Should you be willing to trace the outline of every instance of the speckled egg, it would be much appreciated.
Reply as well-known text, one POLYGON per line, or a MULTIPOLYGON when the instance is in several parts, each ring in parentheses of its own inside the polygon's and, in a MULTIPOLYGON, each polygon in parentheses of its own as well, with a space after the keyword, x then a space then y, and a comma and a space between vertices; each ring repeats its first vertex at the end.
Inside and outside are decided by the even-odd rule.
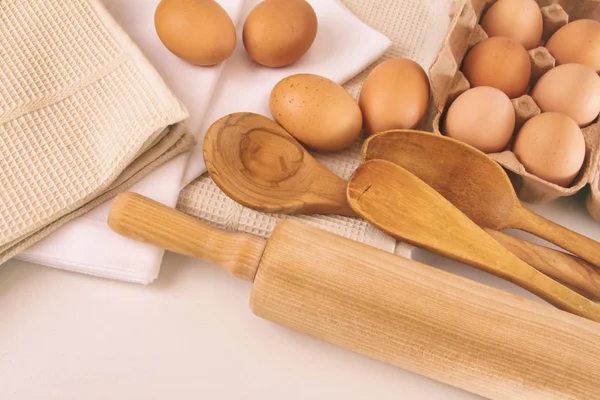
POLYGON ((299 141, 312 149, 326 151, 335 151, 343 149, 351 145, 360 134, 362 126, 362 117, 360 109, 355 100, 338 84, 321 76, 310 74, 299 74, 290 76, 278 82, 272 91, 270 98, 270 108, 274 119, 284 128, 299 141))

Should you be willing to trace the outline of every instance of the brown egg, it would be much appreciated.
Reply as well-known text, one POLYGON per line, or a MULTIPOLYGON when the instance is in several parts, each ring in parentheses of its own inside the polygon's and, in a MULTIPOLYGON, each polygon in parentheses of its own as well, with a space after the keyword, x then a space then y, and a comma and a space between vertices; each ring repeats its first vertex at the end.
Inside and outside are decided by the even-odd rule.
POLYGON ((484 152, 488 153, 501 152, 509 142, 515 128, 515 110, 509 98, 501 91, 495 88, 482 86, 471 89, 463 93, 452 103, 447 112, 444 124, 444 134, 448 136, 462 141, 484 152))
POLYGON ((278 82, 271 93, 270 102, 271 112, 275 120, 299 141, 313 149, 325 151, 335 151, 343 149, 351 145, 358 137, 362 128, 362 116, 357 103, 340 85, 326 78, 317 75, 307 74, 300 74, 290 76, 278 82))
POLYGON ((217 64, 228 58, 232 53, 236 44, 236 32, 233 22, 225 10, 214 0, 162 0, 156 9, 154 20, 157 33, 164 45, 175 55, 193 64, 203 66, 209 66, 217 64))
POLYGON ((462 71, 472 87, 483 86, 490 86, 501 90, 510 98, 516 98, 526 93, 531 75, 531 63, 528 53, 522 45, 512 39, 504 37, 493 37, 482 41, 473 47, 466 56, 462 67, 462 71))
POLYGON ((595 71, 588 67, 580 64, 564 64, 550 70, 541 77, 530 94, 543 112, 557 112, 565 114, 572 118, 581 127, 588 125, 600 114, 600 78, 595 71))
POLYGON ((528 50, 539 46, 541 41, 543 30, 543 20, 540 8, 534 0, 498 0, 485 14, 481 21, 482 27, 489 37, 503 36, 508 37, 518 42, 528 50))
POLYGON ((365 81, 360 94, 359 104, 363 114, 365 131, 369 134, 394 129, 408 129, 415 128, 423 118, 428 110, 430 95, 430 89, 428 77, 420 65, 413 61, 405 58, 397 58, 385 61, 374 68, 365 81))
POLYGON ((317 16, 311 5, 304 0, 263 0, 249 14, 245 22, 243 30, 243 40, 246 51, 255 62, 268 67, 283 67, 296 62, 310 49, 316 37, 318 29, 318 23, 317 16))
POLYGON ((581 169, 585 158, 585 141, 581 130, 571 118, 559 113, 542 113, 532 118, 524 124, 516 136, 513 152, 528 172, 542 179, 560 186, 566 187, 570 185, 581 169))
POLYGON ((600 73, 600 22, 589 19, 583 19, 568 23, 553 34, 546 44, 547 48, 556 60, 557 64, 576 63, 586 65, 596 71, 596 73, 600 73))

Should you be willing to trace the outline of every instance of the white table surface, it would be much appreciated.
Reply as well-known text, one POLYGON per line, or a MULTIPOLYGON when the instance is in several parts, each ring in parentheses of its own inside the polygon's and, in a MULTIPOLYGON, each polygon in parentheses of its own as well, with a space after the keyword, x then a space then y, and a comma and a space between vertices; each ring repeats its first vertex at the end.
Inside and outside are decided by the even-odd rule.
MULTIPOLYGON (((0 266, 0 400, 104 399, 119 400, 150 399, 408 399, 477 399, 473 395, 328 344, 257 318, 250 311, 248 305, 251 286, 204 262, 167 253, 158 281, 149 286, 115 282, 15 261, 0 266)), ((592 220, 585 211, 582 196, 533 209, 561 223, 600 241, 600 224, 592 220)), ((533 298, 523 290, 489 275, 418 250, 414 258, 488 284, 533 298)))

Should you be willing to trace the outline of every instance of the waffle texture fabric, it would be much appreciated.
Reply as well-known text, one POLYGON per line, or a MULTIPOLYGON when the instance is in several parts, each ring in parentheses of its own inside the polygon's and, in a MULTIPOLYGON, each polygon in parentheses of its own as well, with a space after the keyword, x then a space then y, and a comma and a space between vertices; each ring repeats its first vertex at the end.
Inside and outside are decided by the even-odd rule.
MULTIPOLYGON (((390 58, 407 57, 416 61, 427 71, 433 62, 447 32, 450 22, 450 2, 446 0, 381 0, 374 2, 370 0, 342 0, 346 7, 365 23, 391 39, 392 45, 377 61, 345 83, 344 87, 354 98, 358 98, 363 83, 369 73, 377 64, 390 58)), ((181 192, 178 202, 178 209, 225 229, 250 233, 265 237, 269 237, 277 222, 284 218, 293 218, 328 231, 362 242, 387 251, 410 257, 413 250, 412 246, 394 240, 361 219, 338 216, 306 215, 290 216, 260 213, 242 206, 230 199, 219 189, 208 175, 204 174, 191 183, 181 192)), ((315 158, 333 172, 347 180, 360 163, 360 155, 361 139, 350 148, 342 152, 330 153, 313 153, 315 158)), ((428 117, 423 127, 431 124, 428 117)))
POLYGON ((75 0, 64 2, 40 0, 5 0, 0 3, 0 165, 0 263, 23 251, 69 221, 123 191, 166 161, 191 148, 194 142, 182 122, 187 116, 186 109, 171 93, 160 77, 129 38, 115 23, 100 3, 94 0, 75 0))

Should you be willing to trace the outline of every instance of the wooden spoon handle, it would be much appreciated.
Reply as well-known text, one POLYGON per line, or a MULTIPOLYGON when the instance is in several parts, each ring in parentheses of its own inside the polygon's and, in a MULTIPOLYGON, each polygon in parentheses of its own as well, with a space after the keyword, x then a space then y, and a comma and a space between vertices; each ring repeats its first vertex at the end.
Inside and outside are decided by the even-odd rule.
POLYGON ((488 269, 488 271, 496 275, 512 282, 522 287, 558 308, 593 321, 600 322, 600 305, 599 305, 584 297, 562 284, 526 264, 518 258, 509 253, 510 257, 503 257, 498 259, 497 270, 492 270, 488 269))
POLYGON ((238 278, 253 282, 266 244, 265 240, 251 235, 228 232, 213 227, 177 210, 168 207, 135 193, 127 192, 120 194, 115 198, 108 217, 108 223, 112 230, 126 237, 151 244, 174 252, 206 260, 223 268, 238 278))
POLYGON ((600 271, 596 269, 583 260, 560 251, 552 249, 519 239, 491 229, 484 229, 488 234, 519 258, 543 273, 567 285, 583 295, 593 300, 600 300, 600 271))
POLYGON ((350 206, 360 215, 375 226, 394 237, 439 254, 473 266, 512 282, 533 293, 559 308, 600 323, 600 306, 537 270, 514 255, 496 241, 431 187, 407 170, 393 163, 383 160, 371 160, 361 165, 354 173, 349 183, 347 193, 350 206))
POLYGON ((522 230, 530 233, 546 240, 574 254, 598 268, 600 268, 600 243, 544 218, 534 213, 523 207, 519 207, 513 213, 510 218, 510 227, 522 230))

